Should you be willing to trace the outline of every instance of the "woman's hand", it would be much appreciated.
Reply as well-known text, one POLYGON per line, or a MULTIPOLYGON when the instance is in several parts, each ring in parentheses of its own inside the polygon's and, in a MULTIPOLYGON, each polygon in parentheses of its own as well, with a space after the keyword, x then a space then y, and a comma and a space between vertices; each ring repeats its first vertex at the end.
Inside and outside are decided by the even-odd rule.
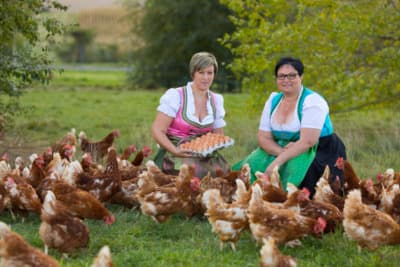
POLYGON ((178 147, 177 147, 175 152, 172 154, 176 157, 179 157, 184 158, 193 157, 193 155, 190 150, 185 149, 181 149, 178 147))
POLYGON ((279 165, 273 161, 266 169, 264 173, 269 177, 271 177, 274 169, 274 168, 279 165))

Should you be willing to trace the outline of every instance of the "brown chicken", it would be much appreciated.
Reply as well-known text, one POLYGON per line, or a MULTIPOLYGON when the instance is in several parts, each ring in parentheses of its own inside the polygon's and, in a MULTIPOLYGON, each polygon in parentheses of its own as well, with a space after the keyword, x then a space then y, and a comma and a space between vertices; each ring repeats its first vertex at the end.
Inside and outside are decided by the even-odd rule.
POLYGON ((283 188, 280 182, 279 174, 278 172, 278 168, 273 169, 273 174, 270 178, 265 174, 261 172, 256 171, 255 175, 258 179, 254 182, 260 186, 263 192, 263 200, 274 203, 282 203, 286 201, 287 199, 287 193, 283 188))
POLYGON ((262 244, 263 238, 271 237, 276 240, 277 245, 280 245, 297 240, 303 237, 311 234, 317 236, 324 231, 326 224, 325 220, 321 218, 316 219, 300 215, 299 213, 288 209, 278 207, 275 205, 262 199, 262 191, 259 185, 255 184, 252 188, 252 195, 249 204, 248 210, 249 226, 252 235, 259 244, 262 244))
POLYGON ((27 179, 27 182, 31 184, 34 188, 36 188, 40 182, 44 179, 46 175, 45 166, 45 162, 42 155, 38 155, 33 161, 30 170, 29 175, 27 179))
POLYGON ((100 249, 100 250, 98 254, 94 260, 92 265, 90 266, 93 267, 114 267, 114 265, 112 261, 112 257, 111 255, 110 248, 106 245, 100 249))
POLYGON ((165 174, 152 160, 148 160, 145 165, 145 166, 149 176, 150 175, 153 181, 159 186, 168 185, 166 184, 171 184, 175 183, 177 176, 178 175, 165 174))
POLYGON ((4 222, 0 222, 0 248, 1 266, 14 267, 28 266, 31 267, 59 267, 60 265, 55 259, 47 255, 37 248, 32 246, 21 236, 17 233, 12 231, 4 222))
POLYGON ((364 179, 360 181, 358 189, 362 190, 361 191, 363 204, 364 203, 370 205, 376 209, 379 204, 380 200, 380 196, 382 189, 381 185, 379 184, 374 184, 374 183, 371 178, 367 179, 364 179))
POLYGON ((225 243, 229 242, 231 246, 232 250, 236 251, 236 243, 239 239, 243 231, 248 228, 248 221, 246 213, 249 199, 245 183, 242 180, 238 179, 236 180, 237 186, 236 194, 235 196, 236 200, 232 203, 226 203, 221 196, 219 189, 210 189, 205 192, 202 197, 202 202, 206 208, 205 216, 207 216, 208 220, 212 227, 212 232, 216 233, 220 240, 220 250, 222 250, 225 243))
POLYGON ((335 193, 334 192, 331 187, 328 181, 329 173, 330 175, 329 166, 326 166, 323 174, 316 184, 316 190, 315 194, 313 198, 316 201, 320 202, 333 204, 335 206, 342 212, 343 211, 345 199, 341 196, 335 193))
POLYGON ((192 201, 191 192, 196 189, 191 187, 192 183, 191 182, 194 172, 193 168, 183 164, 181 167, 174 186, 169 185, 165 186, 158 186, 146 170, 140 176, 138 183, 139 189, 136 195, 140 204, 142 213, 152 217, 151 218, 158 223, 164 223, 172 215, 179 212, 183 212, 188 215, 192 214, 192 201))
POLYGON ((365 247, 371 250, 373 250, 383 245, 392 245, 400 243, 400 225, 389 215, 373 208, 363 203, 360 190, 355 189, 347 195, 343 212, 344 216, 343 224, 346 235, 352 240, 356 241, 360 247, 365 247))
POLYGON ((131 164, 135 166, 141 166, 145 158, 149 157, 151 153, 151 148, 147 146, 145 146, 139 151, 138 152, 134 158, 131 162, 131 164))
POLYGON ((47 191, 42 210, 41 217, 42 222, 39 229, 39 234, 45 245, 45 251, 47 255, 47 248, 54 248, 63 253, 69 253, 74 251, 77 249, 87 247, 89 242, 89 230, 82 220, 73 216, 61 202, 57 200, 53 192, 51 191, 47 191))
POLYGON ((400 223, 400 185, 398 184, 393 184, 386 189, 386 188, 383 189, 379 206, 379 210, 383 211, 388 214, 398 223, 400 223))
POLYGON ((236 179, 240 179, 244 182, 247 188, 249 180, 250 172, 250 168, 248 164, 245 164, 239 172, 235 171, 228 173, 221 177, 211 177, 210 173, 201 179, 200 184, 200 191, 201 195, 209 189, 219 189, 221 196, 226 203, 232 203, 234 194, 235 194, 237 188, 236 183, 236 179))
POLYGON ((107 162, 104 170, 101 174, 97 175, 93 175, 83 172, 78 173, 75 178, 75 182, 77 187, 87 191, 93 194, 96 198, 102 202, 105 202, 111 199, 113 195, 121 190, 121 180, 120 173, 118 167, 117 157, 116 152, 114 147, 110 147, 108 153, 107 162))
POLYGON ((82 131, 79 134, 78 138, 78 142, 82 151, 85 152, 90 153, 92 157, 94 162, 98 162, 98 161, 103 159, 107 154, 108 153, 108 149, 114 144, 114 140, 119 137, 120 133, 118 129, 115 129, 110 133, 102 139, 98 141, 92 141, 87 138, 86 134, 82 131))
MULTIPOLYGON (((354 189, 360 188, 359 187, 360 179, 356 173, 353 167, 348 160, 345 160, 341 157, 339 157, 336 162, 335 167, 343 171, 343 185, 344 195, 347 195, 348 192, 354 189)), ((329 181, 329 178, 326 179, 329 181)))
POLYGON ((4 153, 0 158, 0 179, 4 178, 7 174, 9 174, 12 170, 11 166, 8 161, 9 157, 7 153, 4 153))
POLYGON ((84 153, 82 156, 82 160, 80 161, 82 168, 82 170, 86 173, 92 175, 99 175, 103 170, 102 166, 97 164, 94 162, 90 153, 84 153))
POLYGON ((323 218, 326 222, 326 226, 324 230, 325 233, 332 232, 336 230, 338 226, 342 224, 343 218, 342 212, 335 206, 327 202, 321 202, 314 199, 310 200, 310 192, 306 187, 299 191, 293 184, 289 183, 287 184, 288 192, 294 192, 288 195, 288 200, 284 203, 284 207, 291 209, 295 211, 299 210, 300 214, 304 216, 314 218, 314 219, 323 218))
POLYGON ((41 203, 40 199, 35 190, 29 183, 25 182, 23 178, 18 179, 14 179, 8 176, 4 182, 4 188, 8 195, 10 200, 11 209, 20 213, 24 215, 28 212, 34 212, 40 214, 42 204, 41 203))
POLYGON ((139 178, 138 177, 127 180, 123 180, 121 183, 121 189, 113 195, 109 201, 110 203, 123 205, 126 208, 130 209, 134 209, 138 208, 140 204, 137 198, 136 194, 139 188, 138 184, 137 183, 139 178))
POLYGON ((263 245, 260 251, 261 257, 259 266, 262 267, 296 267, 297 263, 296 259, 292 257, 287 255, 283 255, 279 250, 274 239, 270 237, 266 239, 263 239, 263 245))
POLYGON ((121 155, 118 156, 118 159, 122 161, 124 160, 128 160, 132 154, 136 151, 136 149, 135 144, 134 146, 133 144, 129 146, 124 149, 121 155))
POLYGON ((50 185, 50 189, 55 195, 58 200, 67 207, 71 214, 77 217, 81 218, 90 219, 103 220, 105 224, 110 225, 115 221, 115 217, 111 213, 100 201, 89 192, 82 190, 62 181, 56 181, 50 185))
POLYGON ((76 135, 76 131, 73 127, 70 132, 69 132, 54 144, 51 148, 52 151, 60 153, 60 155, 63 155, 63 152, 67 146, 66 145, 70 148, 72 153, 75 153, 76 149, 75 147, 77 142, 76 135))

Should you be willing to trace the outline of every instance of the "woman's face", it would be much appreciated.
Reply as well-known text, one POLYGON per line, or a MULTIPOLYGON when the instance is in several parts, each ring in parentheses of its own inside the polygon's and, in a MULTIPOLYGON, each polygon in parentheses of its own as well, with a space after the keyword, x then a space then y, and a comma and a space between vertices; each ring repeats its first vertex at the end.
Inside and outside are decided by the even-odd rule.
POLYGON ((208 90, 210 87, 213 81, 215 75, 214 72, 214 64, 210 66, 202 69, 195 72, 194 73, 193 78, 193 82, 192 87, 197 90, 204 91, 208 90))
POLYGON ((284 93, 296 93, 300 90, 302 83, 302 76, 299 76, 299 75, 296 69, 292 66, 288 64, 284 64, 286 65, 283 65, 278 69, 277 74, 276 80, 279 91, 280 90, 284 93))

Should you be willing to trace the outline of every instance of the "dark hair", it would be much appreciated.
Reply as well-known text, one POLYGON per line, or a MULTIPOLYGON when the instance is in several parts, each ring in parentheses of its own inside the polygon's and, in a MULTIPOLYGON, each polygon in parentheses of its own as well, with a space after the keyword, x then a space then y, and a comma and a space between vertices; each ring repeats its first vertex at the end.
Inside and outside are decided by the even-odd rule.
POLYGON ((275 67, 275 76, 277 76, 277 73, 280 67, 284 65, 290 65, 295 69, 296 69, 300 77, 302 75, 304 71, 304 66, 301 60, 295 58, 289 57, 282 57, 277 63, 275 67))

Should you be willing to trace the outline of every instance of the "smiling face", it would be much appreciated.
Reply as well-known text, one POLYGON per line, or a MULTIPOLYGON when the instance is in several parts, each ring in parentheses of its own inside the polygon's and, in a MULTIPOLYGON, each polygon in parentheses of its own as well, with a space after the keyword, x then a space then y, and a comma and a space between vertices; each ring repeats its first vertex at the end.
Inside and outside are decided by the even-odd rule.
POLYGON ((207 91, 210 87, 214 79, 215 75, 214 64, 194 72, 193 77, 193 82, 192 87, 196 90, 203 91, 207 91))
POLYGON ((289 64, 285 64, 280 67, 277 72, 276 79, 277 85, 279 90, 280 90, 285 94, 297 94, 299 91, 302 85, 302 76, 299 75, 298 72, 293 66, 289 64))

